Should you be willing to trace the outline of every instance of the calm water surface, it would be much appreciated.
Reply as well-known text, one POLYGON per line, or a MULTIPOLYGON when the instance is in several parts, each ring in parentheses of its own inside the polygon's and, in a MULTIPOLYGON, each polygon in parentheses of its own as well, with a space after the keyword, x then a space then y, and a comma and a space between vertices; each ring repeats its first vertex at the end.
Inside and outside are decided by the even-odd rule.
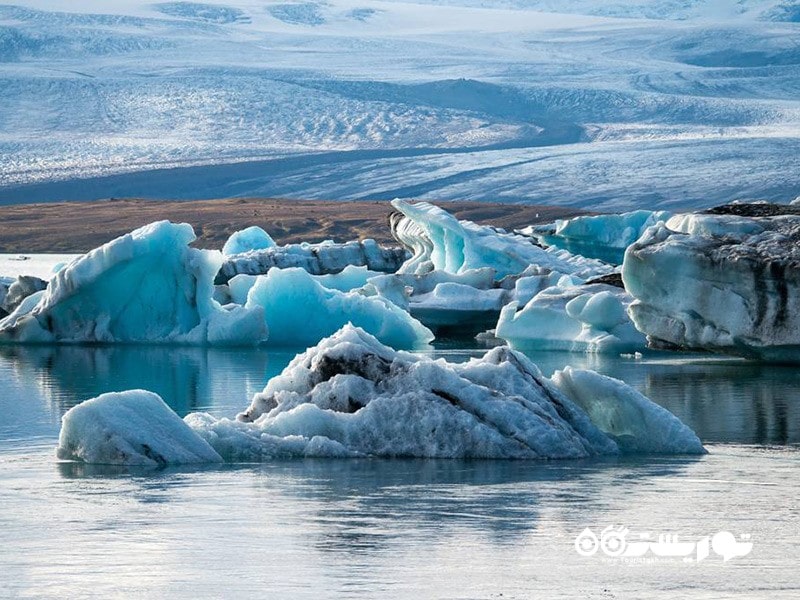
MULTIPOLYGON (((692 426, 710 450, 708 456, 532 462, 406 460, 291 460, 264 464, 148 472, 60 463, 53 457, 61 415, 72 406, 102 392, 140 387, 156 391, 181 415, 198 410, 231 417, 286 364, 295 352, 166 348, 0 348, 0 597, 275 598, 551 598, 555 597, 624 598, 799 598, 800 590, 798 563, 800 524, 800 373, 798 369, 700 357, 655 356, 641 360, 553 354, 531 356, 548 373, 567 364, 589 367, 629 382, 692 426), (598 533, 608 525, 625 525, 632 533, 676 534, 685 542, 724 531, 751 535, 752 552, 726 562, 714 553, 700 563, 670 557, 631 559, 578 555, 573 540, 587 526, 598 533)), ((436 354, 458 361, 480 351, 441 348, 436 354)))

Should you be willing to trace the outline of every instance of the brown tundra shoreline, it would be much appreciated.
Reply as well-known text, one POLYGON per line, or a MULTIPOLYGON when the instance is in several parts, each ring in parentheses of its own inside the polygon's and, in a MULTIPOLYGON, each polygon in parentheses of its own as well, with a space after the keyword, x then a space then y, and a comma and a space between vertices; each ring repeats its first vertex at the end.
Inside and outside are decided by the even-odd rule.
MULTIPOLYGON (((85 252, 138 227, 159 220, 191 223, 198 237, 196 247, 220 249, 231 233, 252 225, 262 226, 278 243, 315 242, 330 239, 341 242, 353 239, 373 238, 382 243, 393 243, 388 224, 388 216, 393 209, 388 201, 327 201, 254 198, 187 201, 174 201, 127 199, 0 206, 0 253, 76 253, 85 252)), ((473 202, 466 201, 440 202, 435 202, 459 218, 510 230, 536 223, 543 223, 587 212, 565 207, 473 202)))

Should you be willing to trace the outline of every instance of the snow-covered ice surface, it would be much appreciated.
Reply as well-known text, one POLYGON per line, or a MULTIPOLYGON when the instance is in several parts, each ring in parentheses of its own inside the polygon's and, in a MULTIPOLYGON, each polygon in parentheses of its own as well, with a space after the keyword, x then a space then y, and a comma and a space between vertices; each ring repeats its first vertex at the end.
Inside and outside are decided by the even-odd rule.
POLYGON ((795 4, 785 0, 691 1, 507 0, 495 3, 466 0, 433 1, 353 0, 257 2, 253 0, 190 2, 21 0, 0 8, 0 202, 129 196, 189 198, 263 195, 337 199, 411 197, 547 202, 610 210, 708 206, 739 197, 778 199, 796 196, 800 187, 800 63, 796 42, 800 31, 795 4))
POLYGON ((248 462, 291 456, 473 458, 573 458, 630 452, 696 454, 705 452, 697 436, 680 420, 622 382, 590 371, 565 368, 549 380, 523 355, 501 347, 490 351, 484 357, 460 364, 392 350, 359 328, 348 326, 293 359, 280 376, 274 377, 237 420, 217 419, 205 413, 191 413, 182 422, 160 398, 147 392, 134 391, 121 395, 106 395, 76 407, 65 414, 57 455, 97 464, 161 465, 219 461, 248 462))
POLYGON ((205 441, 192 431, 158 395, 144 390, 130 390, 117 393, 108 393, 82 403, 64 415, 62 430, 57 451, 58 458, 66 460, 78 460, 89 463, 132 465, 151 467, 182 464, 223 462, 221 458, 205 441))
MULTIPOLYGON (((657 342, 682 348, 701 349, 771 360, 798 362, 800 358, 800 227, 800 214, 755 217, 727 214, 690 214, 676 216, 647 230, 626 252, 622 272, 625 287, 635 299, 629 311, 636 327, 657 342)), ((761 205, 762 209, 774 209, 792 212, 796 207, 761 205)), ((758 211, 760 204, 725 208, 758 211)))

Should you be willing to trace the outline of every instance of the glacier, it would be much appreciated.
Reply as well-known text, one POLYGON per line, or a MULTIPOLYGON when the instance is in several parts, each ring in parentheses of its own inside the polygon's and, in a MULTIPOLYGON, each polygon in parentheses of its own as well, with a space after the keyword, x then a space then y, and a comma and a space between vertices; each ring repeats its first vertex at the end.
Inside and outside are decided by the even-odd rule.
POLYGON ((656 207, 675 212, 743 198, 781 199, 799 194, 800 153, 796 11, 788 0, 692 1, 511 0, 483 1, 308 0, 296 5, 282 1, 208 0, 201 2, 18 0, 0 8, 0 76, 4 97, 0 110, 0 203, 119 197, 166 198, 275 197, 328 199, 423 198, 563 204, 610 212, 656 207))
POLYGON ((685 349, 700 349, 761 359, 797 362, 800 358, 800 255, 800 213, 795 206, 767 204, 735 204, 703 213, 678 215, 649 229, 626 251, 622 272, 625 287, 636 300, 628 308, 634 323, 654 345, 685 349))
POLYGON ((536 459, 573 458, 631 453, 699 454, 706 451, 695 434, 673 415, 618 380, 587 371, 567 368, 548 379, 523 355, 505 348, 495 348, 482 357, 460 365, 391 349, 359 328, 347 326, 298 356, 254 398, 249 408, 234 420, 201 413, 188 414, 182 422, 164 403, 141 391, 105 397, 74 407, 64 417, 57 455, 62 458, 100 463, 143 465, 153 461, 159 465, 193 462, 250 462, 295 456, 536 459), (145 403, 135 400, 147 396, 145 403))
POLYGON ((220 252, 195 249, 188 246, 196 238, 190 225, 161 221, 143 227, 109 242, 76 259, 53 275, 46 289, 28 297, 13 313, 0 321, 0 342, 35 343, 115 342, 130 343, 173 343, 231 345, 257 344, 268 336, 260 307, 223 307, 212 298, 214 277, 223 262, 220 252))

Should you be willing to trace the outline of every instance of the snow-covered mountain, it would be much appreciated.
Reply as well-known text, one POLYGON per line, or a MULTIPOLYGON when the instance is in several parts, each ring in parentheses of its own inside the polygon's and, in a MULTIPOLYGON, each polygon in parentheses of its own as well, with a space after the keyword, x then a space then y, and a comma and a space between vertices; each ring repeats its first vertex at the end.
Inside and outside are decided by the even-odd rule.
POLYGON ((142 0, 23 0, 14 5, 0 5, 0 203, 127 196, 194 198, 261 195, 341 199, 411 197, 567 204, 607 209, 704 207, 737 198, 791 199, 800 193, 800 3, 784 0, 463 0, 400 2, 388 0, 153 2, 142 0))

